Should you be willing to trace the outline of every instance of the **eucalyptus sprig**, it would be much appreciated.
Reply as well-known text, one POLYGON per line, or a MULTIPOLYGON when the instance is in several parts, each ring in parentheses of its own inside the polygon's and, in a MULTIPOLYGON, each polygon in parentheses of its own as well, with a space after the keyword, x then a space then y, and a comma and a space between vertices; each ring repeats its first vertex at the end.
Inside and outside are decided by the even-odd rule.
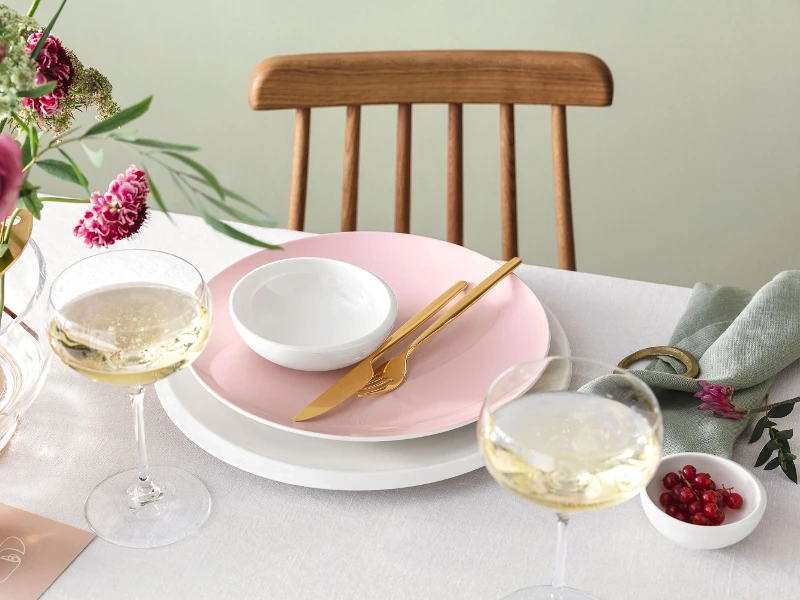
POLYGON ((147 113, 152 101, 152 95, 81 132, 77 126, 40 148, 37 128, 14 116, 18 132, 17 139, 22 149, 23 172, 27 174, 25 183, 20 191, 19 206, 28 210, 38 219, 41 215, 42 201, 67 202, 89 202, 91 193, 88 179, 64 147, 78 142, 93 165, 100 166, 103 160, 102 149, 94 150, 85 142, 110 141, 124 146, 146 160, 144 168, 154 202, 164 213, 169 213, 159 189, 155 184, 152 171, 147 165, 148 160, 166 170, 191 205, 210 227, 230 237, 255 246, 270 249, 279 249, 279 247, 259 240, 223 222, 210 212, 211 207, 238 221, 265 227, 276 226, 262 209, 252 202, 222 186, 209 169, 187 154, 200 150, 197 146, 179 144, 141 137, 135 132, 120 129, 147 113), (80 186, 86 193, 86 197, 71 198, 38 195, 39 187, 29 183, 27 175, 34 165, 52 177, 80 186), (231 205, 229 201, 243 205, 256 214, 250 214, 231 205), (61 155, 64 159, 42 158, 55 150, 61 155))
POLYGON ((755 466, 759 467, 763 465, 765 470, 772 470, 779 467, 788 478, 796 484, 798 483, 797 472, 795 462, 797 456, 791 452, 789 440, 793 437, 793 429, 777 430, 777 424, 772 420, 788 416, 792 411, 797 400, 793 398, 794 402, 790 401, 773 405, 766 409, 765 414, 756 424, 749 443, 755 443, 761 439, 766 430, 769 434, 769 439, 758 456, 755 466), (777 450, 777 456, 772 456, 777 450))

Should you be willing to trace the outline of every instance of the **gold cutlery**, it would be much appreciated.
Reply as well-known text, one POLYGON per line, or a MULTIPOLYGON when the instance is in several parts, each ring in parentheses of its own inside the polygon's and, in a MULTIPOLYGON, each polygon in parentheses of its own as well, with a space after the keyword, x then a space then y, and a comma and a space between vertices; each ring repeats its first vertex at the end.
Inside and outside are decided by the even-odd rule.
POLYGON ((459 316, 485 294, 521 264, 522 260, 517 257, 510 260, 475 287, 430 326, 402 353, 396 357, 389 360, 375 369, 375 374, 359 393, 359 397, 388 393, 400 386, 405 381, 408 370, 408 360, 412 353, 424 342, 430 338, 459 316))
POLYGON ((372 364, 435 314, 457 295, 466 288, 467 282, 460 280, 413 317, 396 331, 376 350, 292 418, 294 422, 304 421, 321 415, 332 409, 364 387, 374 376, 372 364))

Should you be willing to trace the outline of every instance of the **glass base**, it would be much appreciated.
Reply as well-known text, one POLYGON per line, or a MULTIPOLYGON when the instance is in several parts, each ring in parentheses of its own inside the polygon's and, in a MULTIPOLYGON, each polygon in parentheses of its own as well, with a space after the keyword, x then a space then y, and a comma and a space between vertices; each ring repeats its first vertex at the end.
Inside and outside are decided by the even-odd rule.
POLYGON ((525 588, 517 591, 508 596, 503 600, 599 600, 595 597, 574 589, 565 587, 558 588, 548 585, 525 588))
POLYGON ((150 477, 162 494, 154 501, 138 506, 130 501, 130 494, 135 488, 138 481, 138 469, 131 469, 112 475, 97 486, 88 497, 85 506, 85 517, 92 531, 105 540, 118 545, 135 548, 154 548, 174 543, 192 534, 208 519, 211 507, 211 498, 205 485, 193 475, 176 468, 157 467, 150 469, 150 477))

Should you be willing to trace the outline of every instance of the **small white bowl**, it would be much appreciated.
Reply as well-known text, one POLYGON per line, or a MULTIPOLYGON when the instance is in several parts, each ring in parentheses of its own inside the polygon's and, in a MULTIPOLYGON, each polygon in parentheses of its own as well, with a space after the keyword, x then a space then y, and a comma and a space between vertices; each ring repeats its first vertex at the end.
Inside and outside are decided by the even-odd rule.
POLYGON ((397 301, 391 289, 375 275, 351 264, 324 258, 305 257, 281 260, 263 266, 249 273, 236 284, 230 295, 230 313, 236 330, 250 348, 269 361, 288 368, 306 371, 323 371, 339 369, 356 363, 368 356, 389 336, 397 315, 397 301))
POLYGON ((640 492, 640 499, 646 515, 655 528, 664 536, 679 545, 689 548, 706 550, 723 548, 734 544, 744 539, 754 530, 761 520, 765 512, 767 501, 765 489, 758 479, 748 470, 735 462, 718 456, 703 453, 688 452, 664 456, 654 478, 646 488, 640 492), (688 464, 695 466, 698 472, 708 472, 718 487, 733 487, 743 498, 743 506, 739 511, 725 508, 725 520, 721 526, 700 526, 680 521, 667 515, 663 508, 659 503, 659 497, 665 490, 661 479, 669 472, 677 472, 688 464))

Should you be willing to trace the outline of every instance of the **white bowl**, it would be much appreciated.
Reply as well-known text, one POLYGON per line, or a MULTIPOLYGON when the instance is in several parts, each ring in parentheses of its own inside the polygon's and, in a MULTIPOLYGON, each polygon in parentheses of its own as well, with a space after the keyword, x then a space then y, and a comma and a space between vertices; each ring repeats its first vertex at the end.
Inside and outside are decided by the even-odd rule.
POLYGON ((236 330, 250 348, 269 361, 288 368, 307 371, 324 371, 342 368, 356 363, 368 356, 389 336, 397 315, 397 301, 391 289, 375 275, 351 264, 324 258, 305 257, 281 260, 262 266, 243 277, 232 290, 229 304, 231 316, 236 330))
POLYGON ((727 547, 744 539, 755 529, 764 515, 767 501, 765 489, 758 479, 747 469, 735 462, 718 456, 703 453, 688 452, 664 456, 654 478, 640 494, 641 503, 649 520, 660 533, 678 545, 694 549, 717 549, 727 547), (700 526, 683 522, 667 515, 659 502, 659 495, 665 491, 661 480, 667 472, 677 472, 688 464, 695 466, 698 472, 708 472, 717 486, 733 487, 743 498, 743 507, 737 511, 725 508, 725 522, 719 526, 700 526))

